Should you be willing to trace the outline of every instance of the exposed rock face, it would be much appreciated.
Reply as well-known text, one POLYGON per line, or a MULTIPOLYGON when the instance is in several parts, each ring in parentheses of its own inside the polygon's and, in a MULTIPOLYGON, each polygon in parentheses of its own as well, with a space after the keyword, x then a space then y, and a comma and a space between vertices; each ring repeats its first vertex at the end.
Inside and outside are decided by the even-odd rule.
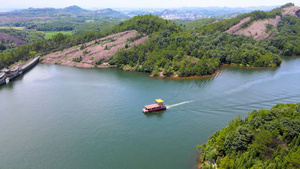
POLYGON ((270 19, 259 21, 257 21, 253 22, 253 24, 247 28, 240 30, 236 32, 235 33, 235 34, 239 34, 243 35, 250 36, 254 37, 255 40, 259 40, 271 37, 273 34, 271 33, 269 34, 265 32, 266 28, 266 26, 264 25, 269 24, 275 26, 277 26, 281 18, 280 16, 276 16, 276 18, 274 19, 270 19))
MULTIPOLYGON (((243 24, 250 21, 250 17, 246 18, 241 21, 236 25, 235 25, 225 32, 230 33, 244 35, 253 37, 254 39, 259 40, 272 37, 274 36, 274 32, 266 33, 266 24, 268 24, 272 25, 276 27, 281 20, 281 17, 277 15, 275 19, 268 19, 260 21, 256 21, 250 26, 248 28, 242 29, 241 28, 243 24)), ((291 7, 284 8, 282 13, 284 17, 288 15, 300 18, 300 7, 295 6, 291 6, 291 7)))
POLYGON ((300 7, 294 6, 290 6, 292 7, 288 7, 283 9, 285 11, 282 13, 283 15, 284 16, 288 15, 300 18, 300 7))
POLYGON ((253 22, 253 24, 247 28, 239 30, 245 22, 246 22, 250 21, 250 17, 248 18, 246 18, 236 25, 232 27, 228 30, 225 32, 229 33, 232 33, 242 35, 250 36, 254 38, 255 40, 259 40, 271 37, 274 35, 272 32, 268 33, 266 33, 266 24, 271 24, 269 25, 277 26, 281 18, 280 16, 276 16, 276 18, 274 19, 268 19, 260 21, 257 21, 253 22))
MULTIPOLYGON (((83 45, 87 46, 83 49, 80 49, 81 45, 70 48, 65 50, 61 52, 57 52, 46 55, 41 63, 56 64, 87 68, 94 68, 97 61, 102 60, 107 61, 109 57, 117 52, 121 48, 125 47, 128 42, 129 48, 140 43, 145 43, 145 40, 149 37, 143 37, 139 39, 129 43, 128 39, 137 37, 138 32, 134 30, 122 32, 102 38, 87 43, 83 45), (73 59, 80 58, 82 58, 80 62, 74 62, 73 59)), ((106 63, 97 67, 107 67, 106 63)))

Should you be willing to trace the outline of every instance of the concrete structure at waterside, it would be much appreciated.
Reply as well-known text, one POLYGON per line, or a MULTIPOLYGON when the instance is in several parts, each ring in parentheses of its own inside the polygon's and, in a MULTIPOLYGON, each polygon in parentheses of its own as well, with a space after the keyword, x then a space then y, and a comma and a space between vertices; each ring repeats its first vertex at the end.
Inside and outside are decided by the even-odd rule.
POLYGON ((6 76, 7 78, 6 74, 1 72, 0 75, 0 85, 6 83, 6 76))
POLYGON ((7 69, 5 68, 1 70, 0 75, 0 85, 3 84, 4 84, 20 75, 23 73, 24 73, 31 68, 36 65, 39 61, 39 56, 37 56, 37 57, 33 59, 33 60, 26 64, 20 67, 21 66, 15 66, 11 69, 7 69))

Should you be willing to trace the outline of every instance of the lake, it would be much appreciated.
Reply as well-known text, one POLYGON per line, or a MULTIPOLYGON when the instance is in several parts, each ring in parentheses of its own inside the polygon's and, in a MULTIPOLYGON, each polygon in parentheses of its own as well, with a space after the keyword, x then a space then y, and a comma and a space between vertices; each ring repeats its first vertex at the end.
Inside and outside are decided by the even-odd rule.
POLYGON ((217 76, 209 77, 178 79, 166 78, 151 78, 148 73, 126 72, 115 69, 85 69, 55 65, 38 64, 35 68, 6 85, 0 86, 0 168, 26 169, 37 168, 49 169, 58 168, 99 168, 104 169, 109 168, 142 169, 170 168, 174 169, 195 168, 197 164, 196 158, 197 154, 196 145, 205 143, 214 132, 226 126, 230 120, 240 115, 244 118, 252 109, 270 108, 279 103, 300 102, 300 58, 293 58, 283 57, 283 64, 278 68, 247 68, 227 66, 223 66, 217 76), (162 98, 169 109, 153 114, 143 114, 142 109, 144 105, 153 103, 156 98, 162 98))

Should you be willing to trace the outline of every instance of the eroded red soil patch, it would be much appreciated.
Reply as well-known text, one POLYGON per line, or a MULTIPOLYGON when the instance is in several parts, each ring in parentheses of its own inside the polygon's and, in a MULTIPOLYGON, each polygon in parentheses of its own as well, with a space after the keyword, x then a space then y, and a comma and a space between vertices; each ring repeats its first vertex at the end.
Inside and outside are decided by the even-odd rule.
MULTIPOLYGON (((77 46, 67 49, 46 55, 42 63, 54 64, 58 64, 68 66, 72 66, 86 68, 95 68, 95 63, 99 60, 107 61, 111 55, 115 54, 121 48, 125 47, 126 43, 129 45, 129 48, 133 46, 141 43, 145 43, 148 36, 143 37, 130 43, 127 39, 134 38, 138 35, 138 32, 134 30, 122 32, 102 38, 93 41, 85 44, 86 48, 82 50, 79 49, 81 45, 77 46), (78 58, 80 57, 82 58, 81 62, 74 62, 72 58, 78 58)), ((96 67, 109 67, 104 62, 102 65, 96 67)))
POLYGON ((290 6, 292 7, 288 7, 283 9, 285 11, 282 13, 283 15, 284 16, 288 15, 300 18, 300 14, 299 10, 300 12, 300 7, 294 6, 290 6))
POLYGON ((244 29, 239 30, 235 32, 234 33, 234 34, 238 34, 243 35, 250 36, 257 40, 259 40, 271 37, 273 36, 272 32, 268 33, 266 33, 266 24, 270 24, 276 27, 281 19, 281 17, 277 15, 275 19, 268 19, 260 21, 256 21, 250 26, 244 29))

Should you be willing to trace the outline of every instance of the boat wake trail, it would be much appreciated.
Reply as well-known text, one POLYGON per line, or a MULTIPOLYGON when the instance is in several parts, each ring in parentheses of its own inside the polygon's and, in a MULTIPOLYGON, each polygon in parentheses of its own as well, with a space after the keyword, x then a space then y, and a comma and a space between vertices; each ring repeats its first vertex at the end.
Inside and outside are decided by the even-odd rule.
POLYGON ((189 100, 191 101, 186 101, 174 104, 170 105, 166 105, 167 109, 169 109, 173 107, 174 107, 185 104, 193 102, 195 100, 189 100))
POLYGON ((225 93, 229 94, 241 91, 249 88, 253 86, 258 84, 267 82, 275 80, 281 77, 282 76, 295 74, 299 74, 300 72, 300 71, 296 71, 292 72, 285 72, 279 73, 272 77, 268 78, 258 79, 254 81, 250 82, 239 87, 233 89, 225 93))

